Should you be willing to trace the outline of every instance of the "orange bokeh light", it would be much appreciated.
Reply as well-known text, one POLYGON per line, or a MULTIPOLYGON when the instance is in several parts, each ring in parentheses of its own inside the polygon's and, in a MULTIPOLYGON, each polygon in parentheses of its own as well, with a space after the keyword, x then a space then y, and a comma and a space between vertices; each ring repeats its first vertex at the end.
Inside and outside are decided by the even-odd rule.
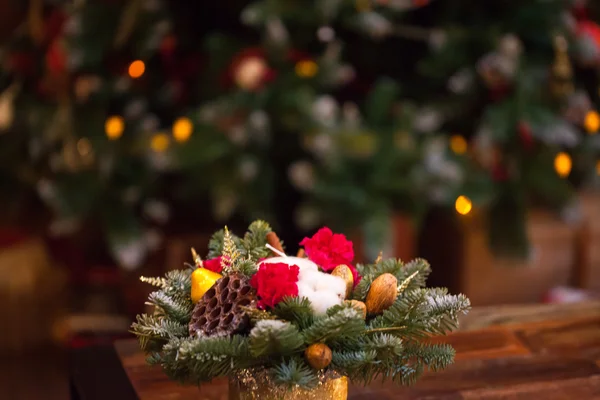
POLYGON ((129 65, 128 72, 131 78, 138 78, 142 76, 144 74, 145 70, 145 64, 144 62, 140 60, 135 60, 137 61, 134 61, 129 65))

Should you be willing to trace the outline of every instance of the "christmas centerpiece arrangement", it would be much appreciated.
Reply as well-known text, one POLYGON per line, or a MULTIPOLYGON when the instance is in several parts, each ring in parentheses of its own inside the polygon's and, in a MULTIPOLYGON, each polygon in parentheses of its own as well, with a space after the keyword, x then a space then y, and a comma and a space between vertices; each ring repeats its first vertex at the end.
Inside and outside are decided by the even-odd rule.
POLYGON ((282 243, 265 221, 255 221, 241 238, 224 229, 214 234, 209 245, 208 257, 204 260, 193 250, 194 263, 189 269, 168 272, 164 278, 140 278, 159 288, 149 296, 149 303, 154 306, 154 313, 139 315, 132 328, 151 364, 160 365, 171 379, 187 384, 197 385, 219 377, 229 377, 231 399, 346 399, 349 381, 366 384, 377 378, 388 379, 404 384, 414 382, 425 369, 438 370, 453 362, 454 350, 450 345, 427 343, 428 336, 446 334, 457 327, 459 314, 467 312, 471 304, 464 295, 452 295, 442 288, 425 288, 425 282, 431 268, 425 260, 419 259, 406 263, 396 259, 377 259, 373 264, 353 266, 353 245, 343 234, 335 234, 328 228, 322 228, 311 238, 304 238, 297 256, 286 256, 282 243))

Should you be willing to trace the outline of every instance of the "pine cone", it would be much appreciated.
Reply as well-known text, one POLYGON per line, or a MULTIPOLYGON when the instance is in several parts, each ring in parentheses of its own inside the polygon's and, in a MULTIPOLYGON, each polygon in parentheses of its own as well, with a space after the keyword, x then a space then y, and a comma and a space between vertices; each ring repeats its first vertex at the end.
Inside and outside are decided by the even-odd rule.
POLYGON ((209 336, 227 336, 244 331, 249 328, 250 321, 249 317, 242 307, 254 306, 256 299, 256 293, 249 283, 249 279, 238 273, 220 278, 211 289, 207 291, 194 308, 189 326, 189 330, 191 337, 199 334, 209 336))

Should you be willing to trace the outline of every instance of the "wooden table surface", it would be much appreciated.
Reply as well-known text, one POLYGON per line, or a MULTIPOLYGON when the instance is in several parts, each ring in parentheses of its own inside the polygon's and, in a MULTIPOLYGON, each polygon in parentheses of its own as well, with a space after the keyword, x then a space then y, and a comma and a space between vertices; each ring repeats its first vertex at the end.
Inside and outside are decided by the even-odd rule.
MULTIPOLYGON (((457 352, 456 363, 446 370, 438 373, 426 373, 418 383, 411 387, 399 387, 390 383, 372 385, 368 387, 351 386, 349 396, 351 400, 370 399, 566 399, 570 400, 589 399, 600 399, 600 302, 560 306, 529 306, 476 309, 462 321, 462 330, 439 340, 452 344, 457 352)), ((227 383, 221 380, 200 387, 182 387, 169 381, 159 369, 147 366, 135 340, 127 340, 115 343, 117 354, 138 398, 144 400, 227 400, 227 383)))

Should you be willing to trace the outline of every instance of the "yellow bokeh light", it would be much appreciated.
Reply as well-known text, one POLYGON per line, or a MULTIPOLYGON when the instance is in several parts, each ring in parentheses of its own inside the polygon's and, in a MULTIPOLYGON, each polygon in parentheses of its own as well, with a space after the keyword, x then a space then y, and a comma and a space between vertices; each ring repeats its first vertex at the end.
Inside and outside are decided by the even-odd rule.
POLYGON ((586 115, 584 123, 584 126, 586 130, 589 134, 596 134, 600 128, 600 114, 596 111, 589 111, 586 115))
POLYGON ((450 139, 450 147, 452 151, 456 154, 461 155, 467 152, 468 145, 466 140, 463 136, 459 135, 453 135, 450 139))
POLYGON ((105 131, 106 135, 110 140, 114 140, 118 139, 122 136, 125 126, 123 118, 119 116, 111 116, 106 120, 105 125, 105 131))
POLYGON ((554 167, 557 174, 561 177, 566 177, 570 174, 572 167, 572 159, 566 152, 562 152, 557 154, 554 160, 554 167))
POLYGON ((191 137, 193 130, 193 124, 189 118, 181 117, 176 120, 173 125, 172 129, 173 135, 176 141, 182 143, 187 141, 191 137))
POLYGON ((310 60, 306 60, 296 63, 295 70, 297 75, 302 78, 312 78, 317 74, 318 70, 318 65, 314 61, 310 60))
POLYGON ((167 150, 170 144, 170 136, 164 133, 156 133, 151 139, 151 141, 150 146, 153 151, 158 152, 163 152, 167 150))
POLYGON ((461 195, 456 199, 455 204, 455 208, 458 213, 462 215, 466 215, 470 213, 472 209, 472 201, 467 197, 463 195, 461 195))
POLYGON ((142 76, 144 74, 145 70, 145 64, 144 62, 140 60, 135 60, 137 61, 134 61, 129 65, 128 72, 131 78, 138 78, 142 76))

